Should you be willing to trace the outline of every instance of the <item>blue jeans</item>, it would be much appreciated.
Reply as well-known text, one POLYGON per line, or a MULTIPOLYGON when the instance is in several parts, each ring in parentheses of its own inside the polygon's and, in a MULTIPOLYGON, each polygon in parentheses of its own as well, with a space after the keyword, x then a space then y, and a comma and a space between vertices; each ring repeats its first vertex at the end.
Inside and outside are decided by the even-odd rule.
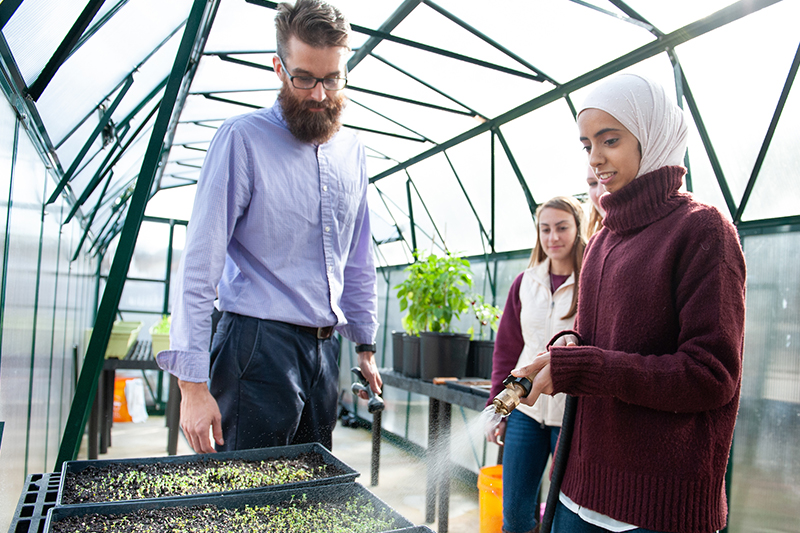
POLYGON ((549 456, 555 448, 560 430, 559 427, 544 426, 530 417, 518 411, 512 411, 508 418, 504 439, 503 464, 503 518, 504 530, 511 533, 523 533, 531 530, 537 525, 539 513, 538 497, 543 473, 549 456))
POLYGON ((237 450, 318 442, 330 450, 332 446, 332 432, 335 426, 338 407, 338 363, 339 341, 334 337, 322 340, 289 324, 224 312, 213 339, 211 354, 212 362, 209 388, 218 403, 222 418, 224 445, 216 447, 218 451, 237 450))
MULTIPOLYGON (((609 531, 603 528, 590 524, 571 511, 559 501, 557 504, 552 526, 551 533, 605 533, 609 531)), ((661 533, 656 531, 640 528, 630 530, 625 533, 661 533)))

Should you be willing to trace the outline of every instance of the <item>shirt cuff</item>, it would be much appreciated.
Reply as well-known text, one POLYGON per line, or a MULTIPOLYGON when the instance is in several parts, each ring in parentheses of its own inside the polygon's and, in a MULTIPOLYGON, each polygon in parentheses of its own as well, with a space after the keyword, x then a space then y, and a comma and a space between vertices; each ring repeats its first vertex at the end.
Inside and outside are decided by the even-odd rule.
POLYGON ((346 338, 357 344, 374 344, 379 324, 375 323, 365 324, 353 324, 349 323, 347 324, 336 327, 336 331, 346 338))
POLYGON ((181 380, 189 382, 206 382, 209 378, 210 356, 209 352, 187 352, 175 350, 166 350, 158 353, 156 359, 158 366, 181 380))

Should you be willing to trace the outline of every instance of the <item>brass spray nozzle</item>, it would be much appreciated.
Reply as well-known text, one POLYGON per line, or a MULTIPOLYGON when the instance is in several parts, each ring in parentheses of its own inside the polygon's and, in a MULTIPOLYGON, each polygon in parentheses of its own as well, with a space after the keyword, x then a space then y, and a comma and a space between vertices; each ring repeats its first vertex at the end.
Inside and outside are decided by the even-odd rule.
POLYGON ((504 381, 505 388, 494 398, 493 403, 495 412, 507 417, 519 404, 521 399, 525 397, 530 393, 532 386, 532 382, 531 377, 517 377, 510 374, 504 381))

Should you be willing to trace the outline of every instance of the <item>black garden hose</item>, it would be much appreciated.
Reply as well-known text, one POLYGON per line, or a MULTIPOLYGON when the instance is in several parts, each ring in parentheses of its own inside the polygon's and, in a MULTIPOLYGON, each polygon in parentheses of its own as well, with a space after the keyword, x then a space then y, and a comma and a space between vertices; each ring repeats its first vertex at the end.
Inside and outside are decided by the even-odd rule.
POLYGON ((550 533, 557 503, 571 445, 572 437, 577 406, 577 398, 567 395, 565 403, 565 409, 557 447, 553 462, 553 467, 544 515, 539 525, 538 529, 539 533, 550 533))

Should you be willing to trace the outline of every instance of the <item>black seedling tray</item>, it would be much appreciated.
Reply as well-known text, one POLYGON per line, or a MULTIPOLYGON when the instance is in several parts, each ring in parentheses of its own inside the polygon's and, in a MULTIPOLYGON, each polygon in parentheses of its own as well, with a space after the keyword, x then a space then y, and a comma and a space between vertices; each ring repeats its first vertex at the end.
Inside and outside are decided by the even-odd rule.
MULTIPOLYGON (((206 460, 224 461, 229 460, 256 461, 284 458, 293 459, 302 454, 309 453, 319 454, 325 464, 343 473, 333 476, 287 484, 272 485, 228 491, 223 494, 246 494, 275 491, 293 487, 300 488, 331 484, 352 483, 360 473, 333 456, 330 451, 318 443, 310 443, 285 446, 205 454, 108 460, 67 461, 62 465, 61 481, 55 503, 56 507, 66 507, 92 505, 108 505, 123 502, 141 502, 151 500, 156 500, 199 497, 199 494, 167 496, 159 498, 146 498, 130 500, 62 504, 62 498, 65 488, 66 478, 69 473, 77 474, 91 466, 101 468, 115 464, 135 468, 140 465, 158 463, 186 464, 206 460)), ((215 492, 208 495, 219 495, 224 493, 215 492)))
POLYGON ((117 503, 113 502, 93 505, 88 504, 53 507, 48 514, 43 533, 51 532, 53 523, 68 517, 81 516, 95 513, 108 516, 129 514, 139 510, 154 510, 175 507, 188 507, 200 505, 214 505, 219 508, 230 509, 271 505, 275 506, 303 498, 310 503, 329 503, 346 501, 357 496, 372 504, 376 512, 384 512, 395 521, 394 529, 386 531, 416 531, 414 524, 402 516, 360 484, 356 483, 342 484, 307 487, 295 487, 288 489, 246 494, 229 492, 216 495, 209 495, 181 498, 139 500, 117 503))
POLYGON ((9 529, 9 533, 39 533, 43 531, 48 510, 55 506, 61 473, 43 473, 27 475, 23 489, 9 529))
POLYGON ((471 393, 480 396, 488 398, 491 387, 491 381, 478 379, 479 378, 468 378, 462 380, 446 382, 446 386, 458 390, 471 393))

